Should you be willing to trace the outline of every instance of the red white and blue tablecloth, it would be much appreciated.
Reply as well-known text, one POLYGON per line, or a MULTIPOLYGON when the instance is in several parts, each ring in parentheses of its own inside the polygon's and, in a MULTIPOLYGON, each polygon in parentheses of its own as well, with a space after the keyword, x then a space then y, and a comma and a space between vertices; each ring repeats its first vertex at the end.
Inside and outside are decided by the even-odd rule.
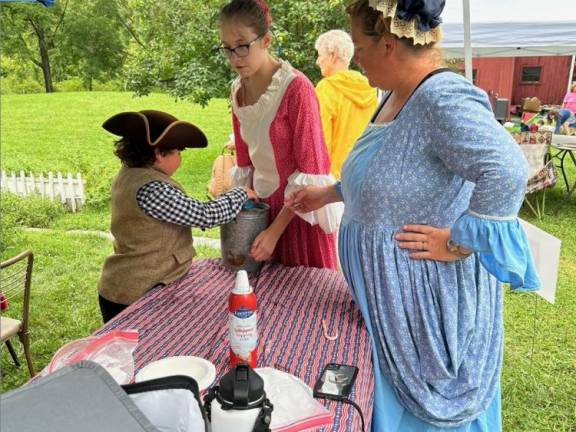
MULTIPOLYGON (((360 406, 366 420, 368 431, 372 412, 373 382, 370 340, 359 310, 354 303, 342 274, 331 270, 301 267, 287 267, 277 264, 266 264, 258 275, 249 277, 258 299, 258 316, 259 348, 258 367, 273 367, 294 374, 312 387, 326 364, 331 362, 357 365, 359 373, 350 398, 360 406), (338 338, 334 341, 326 338, 337 334, 338 338)), ((138 329, 140 341, 134 353, 136 372, 150 362, 169 356, 193 355, 208 359, 216 365, 217 379, 229 369, 228 344, 228 313, 227 304, 229 292, 234 283, 235 274, 222 266, 220 260, 200 260, 194 262, 185 276, 166 287, 153 290, 95 333, 102 334, 114 329, 138 329)), ((324 405, 333 413, 334 422, 331 428, 318 429, 327 432, 356 432, 361 430, 359 414, 349 405, 323 400, 324 405)))

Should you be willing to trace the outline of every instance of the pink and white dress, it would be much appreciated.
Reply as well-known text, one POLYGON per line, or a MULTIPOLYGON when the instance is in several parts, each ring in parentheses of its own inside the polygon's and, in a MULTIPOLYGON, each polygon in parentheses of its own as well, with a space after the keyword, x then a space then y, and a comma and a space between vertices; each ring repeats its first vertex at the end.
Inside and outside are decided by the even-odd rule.
MULTIPOLYGON (((283 206, 285 196, 299 186, 334 184, 334 179, 329 175, 330 164, 323 137, 318 104, 313 85, 302 73, 292 68, 288 62, 283 61, 280 68, 276 71, 268 88, 255 104, 241 107, 237 103, 237 93, 240 87, 240 78, 233 81, 231 94, 237 165, 231 173, 234 186, 245 186, 253 188, 259 197, 270 206, 271 222, 275 219, 283 206)), ((337 269, 335 238, 343 208, 342 204, 331 204, 317 211, 293 218, 276 245, 273 260, 289 266, 304 266, 337 269)))

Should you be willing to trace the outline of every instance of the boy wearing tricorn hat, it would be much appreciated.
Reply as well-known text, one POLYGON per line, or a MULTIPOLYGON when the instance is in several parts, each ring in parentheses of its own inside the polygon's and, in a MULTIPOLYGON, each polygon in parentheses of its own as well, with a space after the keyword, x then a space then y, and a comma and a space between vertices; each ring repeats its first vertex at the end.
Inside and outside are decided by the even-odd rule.
POLYGON ((256 199, 254 192, 246 188, 235 188, 223 194, 216 201, 202 202, 186 196, 181 185, 171 178, 181 164, 181 151, 187 148, 201 148, 207 146, 207 139, 201 130, 191 123, 179 120, 167 113, 151 110, 136 112, 126 112, 115 115, 104 122, 103 128, 122 138, 115 143, 115 153, 122 162, 122 167, 113 182, 111 194, 111 231, 114 236, 114 254, 106 258, 98 285, 99 303, 104 322, 111 319, 153 287, 170 283, 186 273, 194 255, 191 227, 208 228, 228 222, 238 214, 247 198, 256 199))

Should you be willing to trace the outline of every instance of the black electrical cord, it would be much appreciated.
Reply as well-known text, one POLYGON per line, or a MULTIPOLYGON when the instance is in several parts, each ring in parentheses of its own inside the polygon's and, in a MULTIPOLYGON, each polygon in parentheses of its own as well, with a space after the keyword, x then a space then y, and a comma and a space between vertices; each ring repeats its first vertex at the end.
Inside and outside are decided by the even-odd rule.
POLYGON ((331 400, 337 402, 347 403, 357 410, 360 416, 362 429, 362 432, 365 432, 365 423, 362 411, 359 405, 358 405, 353 401, 347 398, 341 396, 335 397, 328 397, 317 395, 313 396, 316 398, 331 400))
POLYGON ((360 415, 362 428, 362 432, 365 432, 365 424, 363 414, 361 408, 353 401, 349 399, 345 398, 341 399, 340 400, 344 403, 346 403, 350 405, 356 409, 360 415))

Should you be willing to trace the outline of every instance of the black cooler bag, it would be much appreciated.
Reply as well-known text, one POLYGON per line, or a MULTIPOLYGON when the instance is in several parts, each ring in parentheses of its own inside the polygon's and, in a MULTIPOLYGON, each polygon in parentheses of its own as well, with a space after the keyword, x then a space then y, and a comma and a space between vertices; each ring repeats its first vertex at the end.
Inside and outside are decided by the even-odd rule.
POLYGON ((5 432, 94 432, 111 431, 136 432, 207 432, 208 428, 204 411, 200 402, 197 383, 191 378, 180 376, 167 377, 124 386, 120 386, 100 365, 87 361, 82 361, 57 371, 35 382, 10 392, 0 395, 0 431, 5 432))

